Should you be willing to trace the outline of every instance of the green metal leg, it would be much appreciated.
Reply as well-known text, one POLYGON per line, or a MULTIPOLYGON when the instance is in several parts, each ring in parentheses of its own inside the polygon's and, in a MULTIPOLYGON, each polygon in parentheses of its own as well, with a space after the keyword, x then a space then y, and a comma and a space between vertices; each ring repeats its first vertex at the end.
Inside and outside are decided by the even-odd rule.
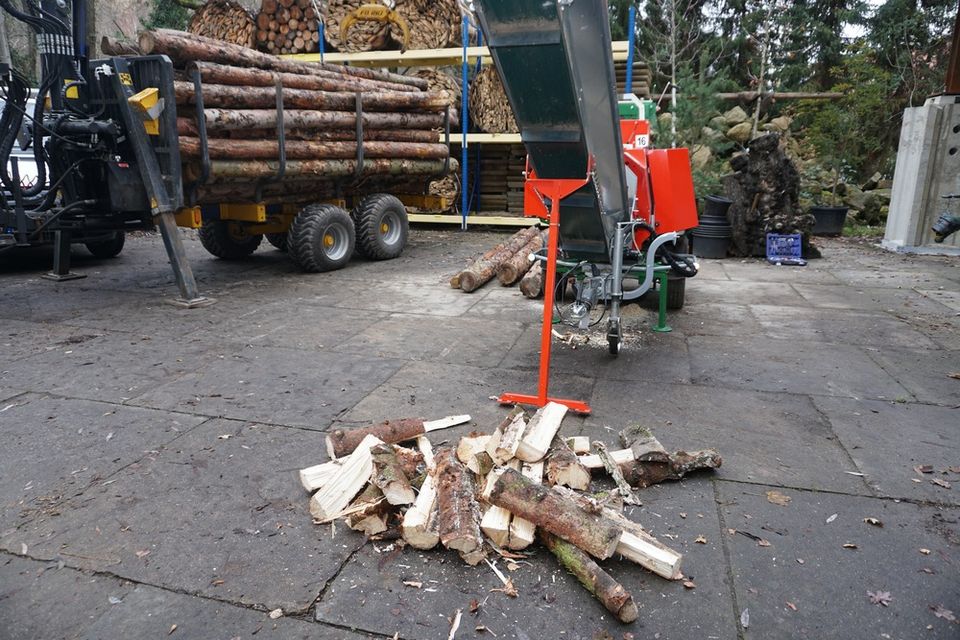
POLYGON ((653 328, 653 332, 671 332, 672 328, 666 323, 668 273, 666 271, 655 274, 659 281, 658 291, 659 297, 658 319, 656 324, 653 328))

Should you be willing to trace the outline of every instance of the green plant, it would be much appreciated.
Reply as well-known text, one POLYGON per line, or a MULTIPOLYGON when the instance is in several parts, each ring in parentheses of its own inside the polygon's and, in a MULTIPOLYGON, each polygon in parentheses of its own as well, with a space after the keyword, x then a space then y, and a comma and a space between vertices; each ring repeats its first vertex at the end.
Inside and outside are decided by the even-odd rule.
POLYGON ((175 0, 153 0, 150 14, 143 26, 148 29, 167 28, 182 30, 186 29, 191 16, 190 9, 196 8, 192 2, 179 2, 175 0))

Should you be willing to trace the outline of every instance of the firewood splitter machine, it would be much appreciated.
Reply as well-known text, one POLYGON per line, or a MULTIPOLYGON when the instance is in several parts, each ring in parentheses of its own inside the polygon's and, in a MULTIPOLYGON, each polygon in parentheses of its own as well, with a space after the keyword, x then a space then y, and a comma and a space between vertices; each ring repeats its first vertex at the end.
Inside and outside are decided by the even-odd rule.
POLYGON ((688 149, 648 149, 648 122, 621 117, 611 46, 608 6, 606 0, 473 0, 472 7, 513 110, 528 155, 524 207, 526 215, 549 219, 548 247, 534 257, 543 262, 545 277, 538 394, 504 393, 497 399, 503 404, 527 404, 537 406, 556 401, 583 415, 592 411, 586 402, 549 396, 549 370, 557 277, 572 281, 576 296, 570 312, 581 328, 589 325, 591 309, 602 303, 607 314, 606 334, 610 355, 618 355, 622 344, 621 303, 641 298, 659 280, 661 302, 666 299, 667 274, 693 277, 699 268, 694 256, 683 251, 682 233, 698 224, 688 149), (638 278, 638 287, 625 291, 624 278, 638 278))

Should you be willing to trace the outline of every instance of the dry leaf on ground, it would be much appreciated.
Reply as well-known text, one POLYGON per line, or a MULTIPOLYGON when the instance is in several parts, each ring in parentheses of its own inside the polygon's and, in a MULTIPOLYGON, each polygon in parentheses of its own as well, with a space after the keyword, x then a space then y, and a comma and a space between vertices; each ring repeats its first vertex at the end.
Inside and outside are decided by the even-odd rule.
POLYGON ((774 490, 766 491, 766 497, 768 502, 781 506, 788 506, 792 499, 791 497, 774 490))
POLYGON ((883 527, 883 523, 879 519, 871 517, 866 517, 862 521, 870 525, 878 527, 883 527))
POLYGON ((868 598, 871 603, 884 606, 889 606, 893 598, 890 592, 882 591, 867 591, 868 598))
POLYGON ((949 622, 953 622, 957 621, 955 614, 950 610, 945 608, 941 603, 937 605, 932 605, 929 607, 936 617, 944 619, 949 622))

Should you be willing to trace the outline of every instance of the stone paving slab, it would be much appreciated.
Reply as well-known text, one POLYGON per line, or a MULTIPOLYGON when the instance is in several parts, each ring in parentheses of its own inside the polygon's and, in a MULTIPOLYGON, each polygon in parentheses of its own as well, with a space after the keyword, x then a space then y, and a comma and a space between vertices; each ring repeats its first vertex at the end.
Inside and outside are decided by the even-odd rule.
POLYGON ((763 548, 752 537, 726 533, 739 610, 749 610, 749 627, 742 630, 745 638, 847 639, 852 638, 957 638, 958 625, 936 617, 929 607, 940 605, 955 611, 960 603, 960 581, 956 581, 957 550, 960 543, 959 510, 928 507, 860 497, 784 490, 773 487, 744 487, 721 482, 720 489, 724 526, 766 539, 771 545, 763 548), (888 607, 869 603, 867 591, 889 592, 893 599, 888 607), (768 502, 765 490, 778 490, 792 499, 785 507, 768 502), (865 524, 863 518, 877 518, 884 526, 865 524), (856 544, 856 549, 843 548, 843 544, 856 544))
POLYGON ((918 288, 919 293, 947 307, 955 312, 960 313, 960 293, 954 290, 940 290, 922 289, 918 288))
POLYGON ((960 406, 960 379, 951 376, 960 374, 960 353, 937 349, 935 351, 884 347, 869 350, 868 354, 878 362, 921 402, 955 407, 960 406))
POLYGON ((676 330, 681 330, 686 336, 697 335, 732 336, 753 335, 761 332, 761 325, 755 316, 751 314, 749 306, 719 303, 704 303, 691 306, 668 315, 668 324, 676 330))
POLYGON ((126 579, 239 603, 305 613, 325 584, 363 540, 342 530, 332 538, 329 527, 313 526, 308 508, 308 497, 299 484, 297 470, 319 462, 324 449, 323 434, 303 430, 214 419, 124 469, 59 507, 59 515, 44 515, 0 539, 4 550, 19 552, 25 543, 31 556, 42 560, 62 559, 71 567, 110 572, 126 579))
POLYGON ((496 284, 489 284, 483 288, 470 294, 459 292, 462 296, 477 300, 476 304, 470 308, 464 317, 487 319, 528 324, 541 324, 543 316, 543 300, 533 300, 525 298, 516 287, 506 288, 496 284))
POLYGON ((919 292, 911 289, 876 287, 852 287, 845 285, 820 285, 792 284, 793 288, 812 305, 817 308, 842 309, 852 309, 864 311, 882 311, 908 315, 912 313, 923 312, 944 313, 946 310, 942 304, 919 292))
POLYGON ((960 473, 942 473, 950 467, 960 470, 960 440, 957 436, 957 426, 960 422, 960 408, 818 397, 814 399, 816 406, 829 421, 835 433, 877 494, 883 496, 941 503, 960 504, 960 473), (934 474, 918 474, 913 468, 920 465, 932 465, 934 474), (933 477, 952 483, 952 490, 931 483, 933 477))
POLYGON ((26 638, 102 640, 121 638, 144 638, 185 637, 194 640, 222 640, 247 637, 284 639, 357 640, 370 636, 290 618, 270 619, 267 613, 212 600, 199 598, 103 575, 97 575, 60 566, 55 562, 43 562, 0 554, 0 640, 22 640, 26 638))
POLYGON ((733 280, 767 283, 775 282, 792 284, 799 283, 823 285, 834 285, 841 282, 829 268, 822 268, 820 263, 813 261, 806 267, 776 266, 768 263, 764 260, 729 260, 724 262, 724 271, 733 280))
POLYGON ((485 563, 469 568, 455 553, 439 549, 423 552, 412 549, 396 550, 384 543, 373 543, 357 552, 315 607, 317 620, 391 636, 395 632, 404 638, 447 639, 450 626, 449 620, 459 608, 464 613, 457 638, 535 638, 566 638, 621 637, 628 632, 640 637, 663 637, 734 638, 736 633, 726 573, 715 569, 722 564, 721 538, 712 483, 697 481, 642 491, 644 507, 630 514, 684 555, 684 571, 697 586, 688 590, 679 582, 666 581, 617 556, 601 563, 631 593, 640 608, 640 620, 627 626, 616 621, 563 570, 548 551, 539 547, 511 573, 504 560, 493 558, 502 572, 509 576, 520 594, 514 599, 493 590, 503 585, 485 563), (693 542, 700 534, 708 541, 704 545, 693 542), (421 588, 404 585, 404 581, 423 583, 421 588), (480 604, 475 613, 469 613, 473 600, 480 604), (484 626, 490 631, 477 631, 477 626, 484 626))
POLYGON ((908 400, 912 399, 911 394, 858 347, 838 344, 824 344, 795 340, 780 340, 759 336, 735 338, 721 338, 709 336, 690 336, 688 340, 693 379, 696 384, 791 393, 908 400))
POLYGON ((352 310, 335 308, 312 299, 306 300, 295 299, 286 301, 270 303, 229 321, 219 329, 236 336, 249 344, 312 351, 332 348, 343 343, 370 326, 386 317, 386 313, 370 312, 360 314, 352 310))
POLYGON ((55 393, 63 396, 122 403, 198 369, 206 362, 227 356, 236 348, 226 344, 212 344, 208 341, 172 341, 162 338, 139 334, 110 333, 75 345, 67 344, 59 345, 54 349, 9 363, 0 373, 0 383, 17 388, 55 393))
POLYGON ((809 302, 787 283, 775 283, 753 282, 737 280, 729 282, 705 280, 699 282, 695 279, 686 290, 686 304, 697 305, 708 303, 717 303, 743 305, 756 304, 772 304, 788 306, 809 306, 809 302))
POLYGON ((758 320, 765 335, 773 339, 832 343, 846 345, 860 345, 876 347, 906 347, 918 349, 933 349, 938 347, 932 340, 903 321, 884 313, 826 309, 799 309, 768 305, 750 305, 750 311, 758 320))
POLYGON ((0 330, 0 349, 3 353, 4 365, 24 357, 60 348, 65 348, 104 335, 100 332, 87 330, 58 324, 44 323, 5 319, 0 330))
POLYGON ((840 268, 833 272, 842 283, 856 287, 881 287, 911 289, 937 289, 941 288, 952 289, 956 288, 956 283, 946 276, 935 274, 921 267, 916 270, 902 269, 852 269, 840 268))
POLYGON ((248 347, 234 354, 208 361, 170 383, 158 386, 135 400, 135 404, 155 408, 195 412, 205 415, 304 427, 323 430, 340 414, 351 407, 402 367, 402 361, 320 351, 300 351, 270 347, 248 347))
POLYGON ((444 362, 482 367, 497 367, 514 344, 523 333, 524 327, 521 323, 469 318, 459 318, 452 322, 449 318, 409 314, 395 314, 372 324, 341 344, 336 350, 342 352, 387 357, 444 362))
POLYGON ((63 501, 79 494, 93 482, 105 480, 124 467, 141 459, 151 450, 159 449, 200 424, 204 419, 199 417, 89 401, 46 396, 30 393, 17 398, 9 409, 0 414, 0 434, 4 446, 0 448, 0 465, 8 481, 0 484, 0 531, 8 530, 39 514, 56 512, 63 501))
POLYGON ((600 381, 597 385, 590 404, 595 412, 585 420, 584 434, 606 442, 608 446, 619 448, 619 431, 629 425, 640 424, 651 429, 669 451, 714 448, 722 455, 724 465, 714 473, 717 478, 869 495, 869 489, 859 477, 848 475, 846 471, 859 472, 838 440, 828 421, 821 416, 810 397, 685 385, 600 381))

